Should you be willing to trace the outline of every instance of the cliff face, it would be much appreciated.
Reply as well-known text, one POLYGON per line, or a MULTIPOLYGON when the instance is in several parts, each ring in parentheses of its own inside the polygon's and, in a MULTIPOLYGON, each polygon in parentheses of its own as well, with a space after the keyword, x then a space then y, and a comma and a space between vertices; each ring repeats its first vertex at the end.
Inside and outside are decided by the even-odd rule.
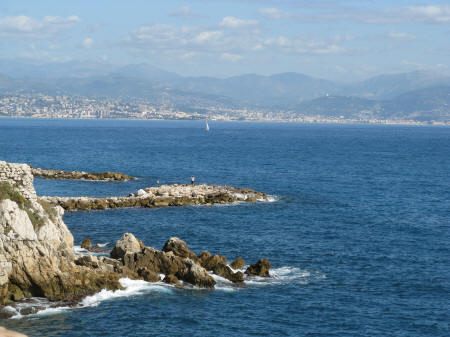
POLYGON ((75 265, 73 249, 73 237, 62 219, 63 209, 58 206, 52 206, 37 197, 33 184, 33 177, 30 166, 23 164, 14 164, 0 161, 0 304, 18 300, 24 297, 35 296, 40 296, 52 299, 65 299, 87 294, 102 288, 118 289, 117 275, 101 270, 94 271, 75 265))

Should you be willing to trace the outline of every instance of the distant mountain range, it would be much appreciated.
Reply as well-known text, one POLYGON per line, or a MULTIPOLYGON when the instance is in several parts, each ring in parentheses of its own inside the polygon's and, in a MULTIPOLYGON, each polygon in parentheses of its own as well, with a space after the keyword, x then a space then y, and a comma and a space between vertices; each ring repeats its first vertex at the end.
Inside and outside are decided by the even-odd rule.
POLYGON ((39 93, 51 95, 75 95, 93 97, 126 97, 150 100, 156 103, 168 102, 178 107, 189 110, 195 106, 242 107, 266 110, 284 110, 305 115, 316 115, 348 118, 371 117, 381 119, 401 118, 424 121, 450 121, 450 77, 421 71, 377 76, 360 82, 349 84, 314 78, 303 74, 293 73, 285 73, 268 76, 249 74, 222 79, 211 77, 185 77, 145 64, 131 65, 119 67, 101 63, 96 64, 79 62, 55 63, 36 65, 18 60, 13 61, 0 61, 0 95, 39 93))

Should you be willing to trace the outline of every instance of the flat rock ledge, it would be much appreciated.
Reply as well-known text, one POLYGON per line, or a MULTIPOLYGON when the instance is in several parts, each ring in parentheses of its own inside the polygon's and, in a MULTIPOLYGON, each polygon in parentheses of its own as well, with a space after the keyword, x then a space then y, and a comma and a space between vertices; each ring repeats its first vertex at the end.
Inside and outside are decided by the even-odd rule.
POLYGON ((136 207, 144 207, 148 208, 176 206, 197 205, 229 204, 235 202, 247 202, 268 201, 268 195, 250 189, 225 186, 207 185, 183 185, 175 184, 173 185, 165 185, 138 190, 137 193, 130 194, 129 196, 100 198, 84 197, 57 197, 43 196, 41 199, 53 205, 57 205, 69 211, 82 210, 101 210, 113 208, 136 207))
POLYGON ((32 168, 32 174, 35 176, 47 179, 64 179, 81 180, 104 181, 123 181, 136 180, 136 178, 119 172, 98 172, 90 173, 83 171, 69 171, 48 169, 36 168, 32 168))

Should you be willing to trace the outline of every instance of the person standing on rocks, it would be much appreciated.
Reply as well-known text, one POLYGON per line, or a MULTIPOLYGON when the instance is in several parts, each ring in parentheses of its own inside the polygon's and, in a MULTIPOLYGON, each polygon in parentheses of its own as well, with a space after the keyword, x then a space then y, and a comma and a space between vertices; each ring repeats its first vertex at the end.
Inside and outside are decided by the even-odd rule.
POLYGON ((191 176, 191 185, 194 185, 195 181, 195 177, 193 176, 191 176))

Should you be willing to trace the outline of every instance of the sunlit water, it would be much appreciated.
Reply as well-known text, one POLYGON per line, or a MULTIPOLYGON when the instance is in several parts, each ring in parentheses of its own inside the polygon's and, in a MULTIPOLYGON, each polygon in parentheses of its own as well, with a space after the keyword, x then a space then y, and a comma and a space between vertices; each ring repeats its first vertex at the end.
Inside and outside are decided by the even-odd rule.
POLYGON ((86 195, 93 196, 124 195, 157 183, 188 183, 192 174, 198 183, 223 184, 252 188, 276 196, 275 202, 226 206, 147 209, 129 209, 68 213, 63 217, 74 236, 77 246, 85 236, 110 248, 124 232, 132 232, 146 244, 160 249, 169 237, 177 236, 188 242, 190 248, 198 253, 204 250, 225 255, 230 261, 241 255, 249 265, 266 256, 271 262, 273 279, 250 279, 245 288, 237 288, 220 277, 215 292, 195 288, 179 289, 159 283, 153 284, 123 279, 125 290, 115 293, 104 291, 86 299, 75 308, 50 308, 38 314, 0 321, 1 325, 35 336, 216 336, 220 335, 315 336, 449 336, 450 308, 450 129, 445 127, 304 125, 292 124, 210 123, 211 131, 205 132, 203 122, 18 120, 0 119, 0 160, 29 163, 37 167, 89 171, 120 171, 140 178, 136 181, 120 183, 34 180, 39 195, 86 195))

